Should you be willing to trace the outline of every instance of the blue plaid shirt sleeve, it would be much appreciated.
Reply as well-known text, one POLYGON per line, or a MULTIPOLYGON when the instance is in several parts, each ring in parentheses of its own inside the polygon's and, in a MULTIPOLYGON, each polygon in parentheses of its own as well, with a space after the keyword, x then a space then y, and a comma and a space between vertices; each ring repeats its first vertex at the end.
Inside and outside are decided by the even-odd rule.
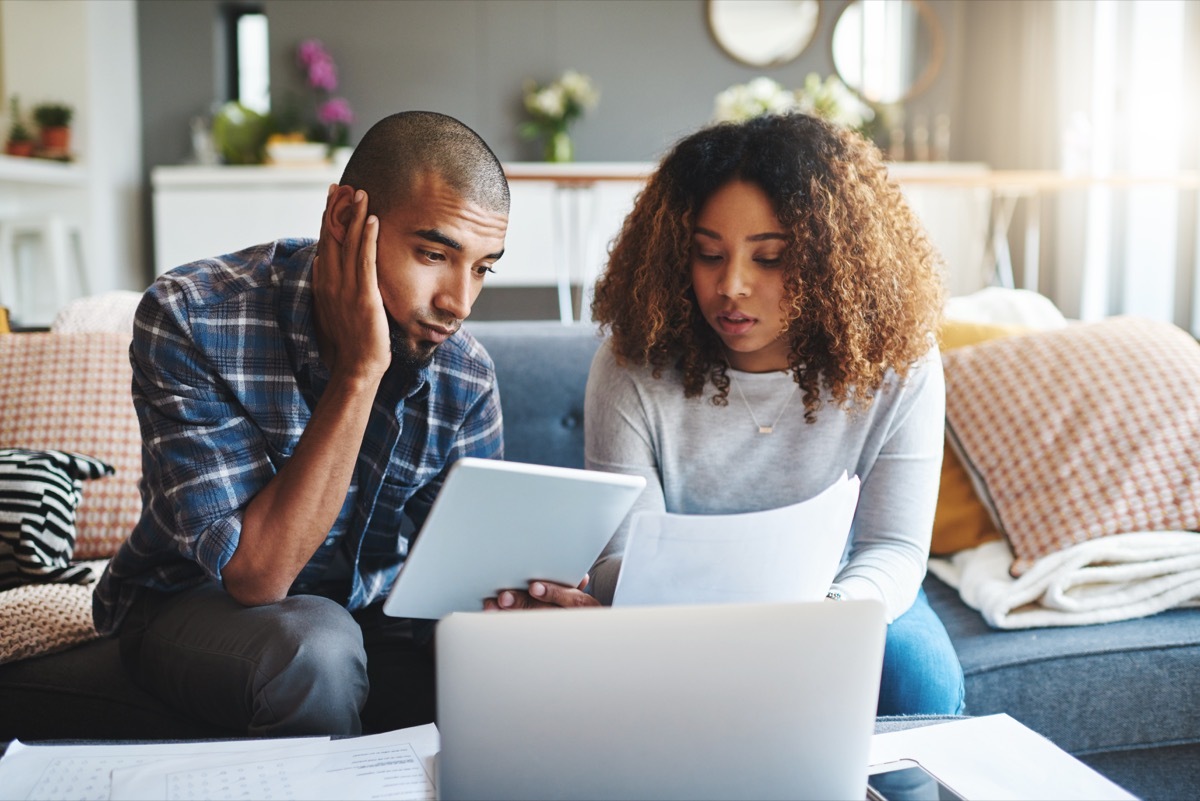
POLYGON ((140 332, 131 345, 134 403, 143 433, 143 497, 162 546, 171 549, 200 566, 215 581, 238 545, 243 509, 276 472, 260 433, 206 361, 189 331, 184 293, 161 293, 152 288, 140 305, 135 323, 140 332))

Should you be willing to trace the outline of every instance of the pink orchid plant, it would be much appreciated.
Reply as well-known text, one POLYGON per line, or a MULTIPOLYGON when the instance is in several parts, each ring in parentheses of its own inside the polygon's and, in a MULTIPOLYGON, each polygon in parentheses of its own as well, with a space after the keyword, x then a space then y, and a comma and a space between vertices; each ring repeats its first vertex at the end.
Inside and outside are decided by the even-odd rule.
POLYGON ((317 39, 306 39, 297 46, 297 63, 303 72, 307 84, 317 95, 316 117, 318 125, 312 138, 326 142, 332 147, 341 147, 349 144, 349 126, 356 120, 349 103, 345 98, 329 96, 338 89, 338 73, 333 58, 323 43, 317 39))

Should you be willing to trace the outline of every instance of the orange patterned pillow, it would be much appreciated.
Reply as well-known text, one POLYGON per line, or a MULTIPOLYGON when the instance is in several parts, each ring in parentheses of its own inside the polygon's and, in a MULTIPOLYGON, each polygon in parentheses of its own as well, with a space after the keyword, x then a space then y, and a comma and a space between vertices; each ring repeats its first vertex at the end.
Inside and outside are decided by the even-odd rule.
POLYGON ((1141 530, 1200 530, 1200 343, 1173 325, 1130 317, 1115 318, 986 343, 945 353, 948 436, 1015 553, 1010 573, 1018 577, 1039 558, 1082 541, 1141 530))
POLYGON ((131 395, 132 372, 128 356, 130 333, 20 333, 0 337, 0 448, 55 449, 88 455, 114 466, 115 475, 86 482, 76 519, 77 535, 74 558, 82 560, 110 557, 136 524, 140 513, 141 437, 131 395))
MULTIPOLYGON (((930 553, 937 556, 949 555, 1002 537, 991 518, 989 511, 979 499, 969 476, 948 443, 944 453, 938 498, 933 526, 930 553)), ((994 339, 1021 334, 1031 330, 1025 327, 946 320, 941 327, 940 338, 943 351, 977 344, 994 339)))

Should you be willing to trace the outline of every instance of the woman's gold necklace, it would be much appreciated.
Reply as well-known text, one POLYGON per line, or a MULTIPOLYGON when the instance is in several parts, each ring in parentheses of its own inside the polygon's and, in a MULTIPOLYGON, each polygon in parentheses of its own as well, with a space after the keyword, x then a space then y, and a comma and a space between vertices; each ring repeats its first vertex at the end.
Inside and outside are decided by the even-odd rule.
POLYGON ((737 391, 753 422, 756 427, 759 434, 771 434, 783 415, 790 403, 793 397, 797 394, 800 386, 796 385, 788 396, 780 410, 770 425, 762 425, 758 420, 734 376, 730 373, 729 377, 731 382, 737 391))

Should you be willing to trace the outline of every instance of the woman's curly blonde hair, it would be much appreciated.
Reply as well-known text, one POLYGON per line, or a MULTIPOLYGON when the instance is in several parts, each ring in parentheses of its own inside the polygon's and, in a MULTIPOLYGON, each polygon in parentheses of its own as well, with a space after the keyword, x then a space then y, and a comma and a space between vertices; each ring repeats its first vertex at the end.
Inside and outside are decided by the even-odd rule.
POLYGON ((903 378, 935 341, 944 301, 940 259, 884 166, 877 148, 859 135, 804 114, 767 115, 742 123, 723 123, 704 128, 677 143, 648 181, 613 245, 606 271, 596 284, 591 316, 607 330, 618 362, 650 366, 656 378, 669 366, 679 371, 687 398, 700 395, 710 380, 716 389, 713 404, 726 405, 730 386, 723 343, 701 315, 691 284, 694 221, 709 196, 733 179, 758 185, 771 200, 780 223, 793 240, 782 256, 791 369, 804 397, 806 421, 814 422, 824 386, 840 409, 869 408, 889 369, 903 378))

